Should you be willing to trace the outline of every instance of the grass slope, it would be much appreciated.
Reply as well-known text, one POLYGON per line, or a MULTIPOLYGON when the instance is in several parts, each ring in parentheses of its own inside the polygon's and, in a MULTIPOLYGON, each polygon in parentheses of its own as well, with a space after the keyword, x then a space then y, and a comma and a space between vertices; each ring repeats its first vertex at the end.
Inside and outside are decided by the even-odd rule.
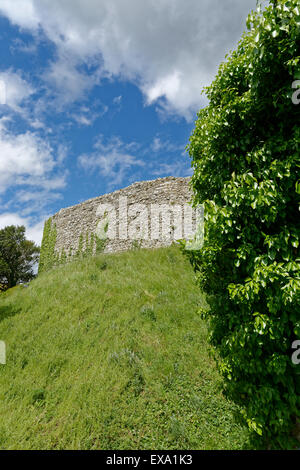
POLYGON ((249 437, 247 431, 235 421, 235 407, 223 397, 220 391, 220 379, 208 351, 206 326, 197 313, 197 309, 204 301, 194 283, 192 269, 176 247, 154 250, 138 250, 120 254, 104 255, 72 263, 40 276, 26 288, 15 288, 0 296, 0 339, 5 341, 7 346, 7 364, 0 366, 0 449, 235 449, 244 447, 249 437))

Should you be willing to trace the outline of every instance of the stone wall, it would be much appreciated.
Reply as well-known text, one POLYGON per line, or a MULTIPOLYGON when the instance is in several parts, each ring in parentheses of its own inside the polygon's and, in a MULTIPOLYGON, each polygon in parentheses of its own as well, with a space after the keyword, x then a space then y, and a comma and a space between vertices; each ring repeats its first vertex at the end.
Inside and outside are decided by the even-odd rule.
POLYGON ((51 218, 51 226, 56 227, 55 242, 55 249, 56 255, 64 252, 72 256, 80 249, 84 249, 91 234, 104 233, 106 238, 104 252, 114 252, 127 250, 137 245, 144 247, 154 247, 171 245, 175 238, 187 238, 187 231, 183 224, 185 209, 192 211, 190 203, 192 195, 189 186, 190 178, 165 177, 150 181, 137 182, 126 188, 88 200, 78 205, 62 209, 51 218), (147 222, 142 221, 142 227, 139 227, 141 219, 141 211, 148 216, 147 222), (159 232, 153 237, 154 224, 159 222, 159 232), (182 221, 178 224, 178 215, 181 209, 182 221), (162 212, 155 217, 155 209, 160 211, 163 207, 162 212), (168 234, 165 232, 169 224, 168 234))

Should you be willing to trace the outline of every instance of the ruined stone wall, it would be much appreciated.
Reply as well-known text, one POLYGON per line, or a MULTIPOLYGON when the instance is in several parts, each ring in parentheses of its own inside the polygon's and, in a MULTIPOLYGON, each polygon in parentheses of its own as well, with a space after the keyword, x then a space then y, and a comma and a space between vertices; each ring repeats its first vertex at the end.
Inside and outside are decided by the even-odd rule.
MULTIPOLYGON (((51 218, 51 226, 55 231, 54 248, 56 255, 63 253, 70 257, 80 250, 84 250, 89 242, 90 237, 102 230, 106 239, 104 248, 104 252, 114 252, 128 250, 137 244, 142 247, 156 247, 170 245, 176 238, 186 238, 187 232, 183 225, 184 211, 187 206, 191 209, 190 203, 192 195, 189 186, 190 178, 165 177, 150 181, 137 182, 126 188, 88 200, 78 205, 62 209, 51 218), (159 232, 153 237, 154 226, 159 221, 159 232), (155 218, 155 209, 164 208, 155 218), (182 222, 178 224, 180 213, 181 209, 182 222), (148 218, 145 224, 145 215, 148 211, 148 218), (143 213, 143 221, 141 225, 141 213, 143 213), (170 234, 165 233, 168 226, 170 234), (100 225, 106 223, 106 227, 100 225)), ((42 245, 42 251, 46 236, 44 231, 44 237, 42 245)), ((91 250, 95 252, 95 245, 91 250)))

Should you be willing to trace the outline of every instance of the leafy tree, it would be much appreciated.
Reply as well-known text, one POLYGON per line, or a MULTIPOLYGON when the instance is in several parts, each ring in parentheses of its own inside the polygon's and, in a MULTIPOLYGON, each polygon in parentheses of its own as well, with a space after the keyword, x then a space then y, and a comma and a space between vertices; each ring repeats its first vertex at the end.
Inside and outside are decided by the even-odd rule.
POLYGON ((243 414, 250 428, 269 441, 269 445, 284 447, 291 445, 289 436, 300 415, 300 367, 293 364, 291 358, 293 341, 300 338, 300 262, 299 245, 300 223, 300 174, 300 106, 293 103, 292 97, 294 80, 299 79, 300 53, 300 16, 298 0, 272 0, 263 11, 259 8, 248 16, 248 32, 244 34, 237 48, 221 65, 214 81, 206 90, 210 105, 198 112, 198 118, 189 146, 194 172, 192 183, 195 204, 205 204, 205 243, 200 251, 188 252, 201 286, 208 294, 209 310, 202 314, 211 321, 211 342, 218 348, 218 360, 228 395, 242 405, 243 414))
POLYGON ((25 239, 25 226, 14 226, 12 225, 0 230, 0 282, 6 284, 8 288, 15 286, 18 281, 30 281, 34 276, 33 267, 38 262, 40 249, 31 241, 25 239))

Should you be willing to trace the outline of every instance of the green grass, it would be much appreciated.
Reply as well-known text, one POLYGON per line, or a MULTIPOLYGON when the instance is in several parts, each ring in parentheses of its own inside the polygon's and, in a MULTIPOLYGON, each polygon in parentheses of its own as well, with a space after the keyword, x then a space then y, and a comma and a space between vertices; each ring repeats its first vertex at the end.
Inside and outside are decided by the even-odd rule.
POLYGON ((0 365, 0 449, 239 449, 248 445, 249 433, 236 420, 236 407, 222 396, 220 378, 209 352, 206 326, 197 313, 204 300, 194 282, 194 277, 191 267, 176 247, 155 250, 134 250, 126 253, 100 256, 72 263, 39 276, 27 289, 19 287, 0 295, 0 339, 5 341, 7 346, 7 365, 0 365))

